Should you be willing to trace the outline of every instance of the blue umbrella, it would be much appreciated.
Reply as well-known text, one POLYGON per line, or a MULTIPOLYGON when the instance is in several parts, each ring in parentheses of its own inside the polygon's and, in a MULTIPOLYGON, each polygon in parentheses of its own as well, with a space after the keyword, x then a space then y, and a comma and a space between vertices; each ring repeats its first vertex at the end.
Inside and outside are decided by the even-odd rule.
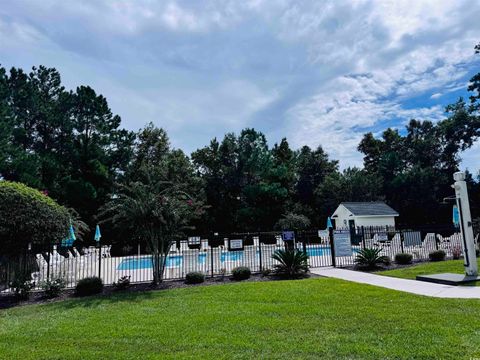
POLYGON ((74 240, 75 242, 76 238, 74 230, 72 223, 70 226, 70 231, 69 229, 70 235, 70 236, 69 240, 73 243, 74 240))
POLYGON ((66 238, 61 241, 61 245, 65 247, 72 246, 74 241, 76 240, 73 225, 70 225, 69 232, 69 237, 66 238))
POLYGON ((96 225, 96 228, 94 240, 97 242, 99 242, 101 238, 101 235, 99 225, 96 225))
POLYGON ((329 228, 333 228, 332 222, 330 217, 328 217, 327 220, 327 229, 329 228))

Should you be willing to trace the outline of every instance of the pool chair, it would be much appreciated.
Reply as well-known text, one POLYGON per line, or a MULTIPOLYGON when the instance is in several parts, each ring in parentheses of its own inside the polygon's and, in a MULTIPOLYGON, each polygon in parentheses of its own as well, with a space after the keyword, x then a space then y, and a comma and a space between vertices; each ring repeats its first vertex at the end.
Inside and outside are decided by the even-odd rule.
POLYGON ((436 238, 435 233, 427 233, 423 242, 423 248, 431 251, 436 250, 436 238))
POLYGON ((111 257, 110 253, 111 245, 105 245, 101 247, 100 252, 100 256, 103 258, 111 257))
POLYGON ((69 259, 74 265, 79 264, 82 268, 85 263, 85 256, 82 256, 75 247, 71 252, 72 256, 71 257, 71 261, 69 257, 69 259))
POLYGON ((180 252, 183 252, 189 250, 188 243, 185 241, 181 241, 180 244, 180 252))
POLYGON ((82 256, 77 249, 78 248, 73 248, 73 253, 76 258, 82 258, 82 256))
POLYGON ((40 270, 41 273, 42 271, 42 270, 47 268, 49 265, 47 261, 45 259, 42 254, 36 254, 36 261, 38 266, 40 270))
POLYGON ((201 250, 209 250, 210 248, 208 241, 208 239, 201 239, 201 250))
POLYGON ((396 233, 393 237, 390 243, 390 248, 394 250, 395 251, 401 251, 401 237, 400 233, 396 233))
POLYGON ((177 251, 177 244, 175 240, 170 246, 169 251, 170 254, 178 252, 177 251))
POLYGON ((420 231, 405 231, 403 232, 404 242, 404 252, 407 252, 413 254, 417 259, 420 255, 420 251, 422 248, 423 244, 420 231))
POLYGON ((53 249, 52 253, 51 254, 51 258, 53 261, 54 262, 58 263, 64 261, 65 259, 65 257, 59 254, 56 249, 53 249))
POLYGON ((277 235, 275 236, 276 240, 276 245, 279 246, 284 246, 284 242, 281 235, 277 235))

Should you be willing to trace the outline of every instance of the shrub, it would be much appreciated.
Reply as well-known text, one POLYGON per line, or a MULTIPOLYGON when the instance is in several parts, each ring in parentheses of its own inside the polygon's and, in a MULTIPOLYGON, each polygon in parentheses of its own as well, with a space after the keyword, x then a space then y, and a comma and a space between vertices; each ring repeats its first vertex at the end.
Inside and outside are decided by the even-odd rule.
POLYGON ((205 276, 203 273, 199 272, 190 272, 186 274, 185 283, 190 284, 196 284, 203 283, 205 280, 205 276))
POLYGON ((480 249, 476 249, 476 256, 479 257, 480 257, 480 249))
POLYGON ((70 223, 70 215, 67 209, 59 205, 52 199, 39 191, 22 184, 8 181, 0 181, 0 247, 2 250, 2 254, 21 254, 26 249, 29 242, 35 245, 42 245, 49 244, 52 239, 64 239, 68 234, 68 227, 70 223))
POLYGON ((408 253, 399 253, 395 255, 395 261, 397 264, 404 265, 412 263, 413 257, 413 255, 408 253))
POLYGON ((226 272, 227 272, 226 268, 221 268, 220 271, 220 281, 222 281, 223 282, 225 278, 226 272))
POLYGON ((33 287, 33 284, 30 279, 27 279, 26 276, 19 276, 19 277, 9 283, 9 285, 10 289, 14 292, 14 296, 19 300, 27 300, 33 287))
POLYGON ((452 250, 452 255, 453 259, 457 260, 460 259, 462 252, 462 250, 460 246, 455 246, 452 250))
POLYGON ((60 278, 56 278, 51 280, 49 279, 40 284, 45 293, 45 296, 49 298, 53 298, 59 296, 62 290, 65 288, 66 284, 64 279, 60 278))
POLYGON ((270 275, 272 271, 270 268, 266 268, 261 271, 263 277, 266 277, 270 275))
POLYGON ((299 277, 305 274, 308 270, 308 255, 303 252, 296 249, 286 250, 280 249, 275 251, 272 255, 273 259, 280 263, 274 266, 275 272, 280 275, 286 276, 289 278, 294 278, 299 277))
POLYGON ((76 295, 79 296, 85 296, 97 294, 102 292, 103 290, 103 284, 102 280, 98 277, 88 277, 83 279, 82 279, 77 283, 76 288, 76 295))
POLYGON ((123 276, 119 278, 118 281, 113 283, 113 285, 116 290, 123 290, 127 289, 130 285, 130 276, 123 276))
POLYGON ((437 250, 429 253, 429 257, 430 261, 441 261, 445 260, 446 255, 445 251, 441 250, 437 250))
POLYGON ((360 267, 366 270, 372 270, 377 268, 381 265, 388 263, 389 259, 388 257, 379 255, 383 249, 363 248, 357 254, 355 259, 355 263, 360 267))
POLYGON ((383 265, 390 266, 392 262, 392 261, 390 257, 389 256, 385 256, 384 259, 383 263, 385 264, 383 265))
POLYGON ((232 275, 233 279, 239 281, 248 279, 251 275, 251 272, 249 268, 248 267, 240 266, 241 267, 237 267, 232 270, 232 275))

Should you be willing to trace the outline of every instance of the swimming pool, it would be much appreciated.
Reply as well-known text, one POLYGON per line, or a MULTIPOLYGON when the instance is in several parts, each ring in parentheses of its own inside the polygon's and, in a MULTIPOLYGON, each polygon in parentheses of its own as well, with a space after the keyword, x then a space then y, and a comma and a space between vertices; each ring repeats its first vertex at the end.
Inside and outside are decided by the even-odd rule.
MULTIPOLYGON (((121 262, 117 268, 117 270, 136 270, 153 268, 151 255, 142 257, 126 259, 121 262)), ((220 254, 220 262, 241 262, 246 257, 243 251, 235 251, 229 252, 227 251, 220 254)), ((311 257, 331 256, 331 251, 329 246, 316 246, 314 247, 307 247, 307 254, 311 257)), ((166 267, 179 267, 183 265, 183 255, 168 255, 166 263, 166 267)), ((197 260, 199 264, 204 264, 207 260, 207 252, 202 252, 197 255, 197 260)), ((257 250, 255 256, 258 259, 261 253, 257 250)), ((265 252, 262 256, 269 256, 265 252)), ((357 251, 354 248, 354 253, 357 251)), ((271 255, 271 252, 267 253, 271 255)))

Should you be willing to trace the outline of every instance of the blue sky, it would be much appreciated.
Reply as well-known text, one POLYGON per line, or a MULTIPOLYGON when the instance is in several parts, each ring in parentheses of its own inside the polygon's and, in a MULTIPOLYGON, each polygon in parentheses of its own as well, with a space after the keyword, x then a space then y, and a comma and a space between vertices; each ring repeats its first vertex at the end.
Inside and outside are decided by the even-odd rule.
MULTIPOLYGON (((361 165, 363 157, 355 149, 364 131, 380 132, 388 126, 401 127, 411 118, 437 120, 444 118, 443 107, 466 93, 467 80, 480 69, 480 56, 474 56, 473 47, 480 39, 480 1, 307 1, 269 0, 219 1, 85 0, 81 1, 33 0, 5 0, 0 8, 0 62, 3 66, 28 68, 41 64, 59 69, 67 89, 86 84, 106 96, 113 111, 121 116, 126 128, 137 130, 150 121, 167 130, 173 145, 189 152, 205 145, 214 137, 221 138, 225 132, 237 132, 246 127, 254 127, 266 134, 271 144, 286 136, 293 147, 322 145, 332 157, 340 160, 341 167, 361 165)), ((480 168, 480 144, 463 154, 463 166, 475 171, 480 168)))

